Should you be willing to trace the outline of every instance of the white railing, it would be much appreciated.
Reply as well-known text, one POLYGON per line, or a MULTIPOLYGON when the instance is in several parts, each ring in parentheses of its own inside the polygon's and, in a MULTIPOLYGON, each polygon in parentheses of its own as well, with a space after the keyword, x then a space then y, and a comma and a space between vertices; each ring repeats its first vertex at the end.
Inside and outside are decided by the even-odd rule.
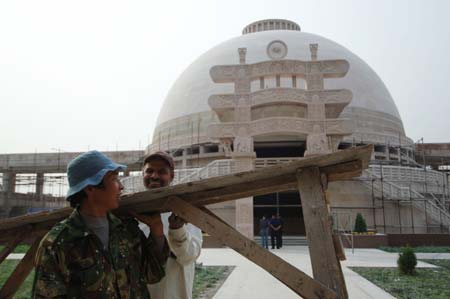
POLYGON ((144 191, 146 190, 143 184, 143 179, 142 175, 136 175, 134 176, 130 176, 121 178, 121 182, 124 187, 123 193, 127 194, 131 193, 144 191))
MULTIPOLYGON (((178 181, 178 183, 184 183, 213 177, 227 175, 235 172, 236 166, 234 160, 230 159, 223 159, 221 160, 216 160, 210 163, 204 167, 178 181)), ((259 158, 255 159, 255 169, 286 163, 298 160, 302 158, 289 158, 259 158)))
POLYGON ((259 158, 255 159, 255 169, 260 168, 272 166, 280 164, 287 163, 299 160, 303 158, 293 157, 288 157, 286 158, 259 158))
MULTIPOLYGON (((445 202, 436 199, 436 197, 432 198, 428 198, 415 190, 411 186, 405 187, 401 186, 389 180, 389 176, 385 178, 384 165, 382 170, 383 176, 379 175, 372 171, 372 168, 364 170, 361 179, 364 185, 375 192, 380 196, 387 200, 392 199, 407 201, 411 201, 411 203, 419 209, 430 215, 433 220, 446 227, 449 227, 450 223, 450 214, 445 206, 445 202)), ((401 171, 405 172, 405 168, 401 171)))
POLYGON ((370 165, 369 167, 370 171, 379 176, 381 176, 385 179, 391 182, 395 182, 397 185, 405 187, 408 186, 412 186, 416 190, 422 192, 448 195, 448 183, 445 174, 441 172, 433 170, 425 170, 421 168, 417 168, 400 166, 388 166, 370 165))
POLYGON ((354 248, 353 229, 354 223, 352 215, 352 213, 344 212, 340 212, 334 211, 332 212, 333 226, 333 230, 339 234, 337 235, 344 237, 351 246, 352 250, 352 253, 354 253, 354 248))
POLYGON ((201 168, 188 168, 184 169, 179 169, 175 170, 175 171, 174 179, 172 183, 174 185, 179 183, 185 179, 187 177, 188 177, 194 173, 198 172, 201 168))
POLYGON ((409 167, 385 166, 381 167, 379 166, 371 165, 368 169, 363 172, 362 178, 366 177, 374 180, 374 189, 379 192, 381 192, 381 184, 385 195, 388 195, 392 198, 403 199, 407 200, 410 198, 424 198, 426 197, 437 205, 441 207, 444 211, 448 211, 448 207, 447 203, 449 195, 448 183, 445 177, 445 174, 435 171, 426 170, 409 167), (435 184, 431 184, 427 177, 428 173, 434 180, 435 184), (394 168, 400 168, 397 170, 394 168), (382 184, 381 181, 385 182, 382 184))
POLYGON ((234 160, 228 159, 224 159, 220 160, 216 160, 208 164, 204 167, 196 171, 185 177, 177 183, 185 183, 213 177, 222 176, 230 174, 235 171, 235 164, 234 160))

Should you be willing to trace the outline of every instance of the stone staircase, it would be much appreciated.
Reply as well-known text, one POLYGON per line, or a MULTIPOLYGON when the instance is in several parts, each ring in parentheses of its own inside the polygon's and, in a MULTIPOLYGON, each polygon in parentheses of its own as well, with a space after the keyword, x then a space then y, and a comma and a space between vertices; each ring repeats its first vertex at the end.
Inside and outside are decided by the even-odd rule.
POLYGON ((364 186, 371 190, 373 187, 374 196, 381 197, 381 196, 386 200, 400 200, 401 203, 407 203, 411 204, 431 217, 432 220, 447 229, 450 229, 450 214, 448 209, 445 205, 445 200, 441 200, 431 193, 420 192, 411 186, 402 186, 391 177, 386 177, 377 173, 372 167, 363 171, 363 174, 360 178, 364 186))

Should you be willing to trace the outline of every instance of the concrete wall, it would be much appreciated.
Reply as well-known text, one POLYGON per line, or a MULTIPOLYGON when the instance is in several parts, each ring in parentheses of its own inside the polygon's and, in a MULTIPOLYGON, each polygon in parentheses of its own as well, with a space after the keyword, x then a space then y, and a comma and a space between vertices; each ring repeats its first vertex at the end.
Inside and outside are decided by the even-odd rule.
MULTIPOLYGON (((0 172, 4 172, 11 171, 15 173, 43 173, 66 172, 67 164, 82 152, 61 152, 59 153, 35 153, 13 154, 0 154, 0 172)), ((115 151, 113 152, 102 152, 106 155, 118 163, 128 165, 133 171, 136 166, 139 170, 141 160, 144 155, 144 151, 115 151)))

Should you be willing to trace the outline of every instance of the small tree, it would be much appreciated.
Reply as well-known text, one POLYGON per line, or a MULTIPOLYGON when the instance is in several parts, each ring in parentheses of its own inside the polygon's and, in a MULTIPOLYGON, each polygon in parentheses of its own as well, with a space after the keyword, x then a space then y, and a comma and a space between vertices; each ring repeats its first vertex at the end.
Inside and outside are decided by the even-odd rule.
POLYGON ((399 271, 404 274, 409 275, 413 275, 415 272, 415 268, 417 264, 417 259, 413 249, 411 247, 407 246, 407 247, 403 248, 399 254, 399 257, 397 261, 399 271))
POLYGON ((363 233, 367 232, 367 225, 365 220, 361 214, 359 213, 358 213, 355 220, 355 226, 354 231, 359 233, 363 233))

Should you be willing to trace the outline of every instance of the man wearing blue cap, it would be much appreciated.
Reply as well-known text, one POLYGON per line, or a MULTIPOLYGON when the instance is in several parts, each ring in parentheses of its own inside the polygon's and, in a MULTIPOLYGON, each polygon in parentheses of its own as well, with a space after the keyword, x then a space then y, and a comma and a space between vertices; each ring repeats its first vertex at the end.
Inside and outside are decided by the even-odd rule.
POLYGON ((32 298, 118 298, 125 299, 150 298, 147 285, 161 280, 165 275, 164 266, 170 253, 163 232, 163 226, 159 215, 152 217, 146 217, 146 224, 150 226, 151 233, 148 238, 140 231, 137 221, 133 218, 119 219, 110 212, 119 206, 120 195, 123 187, 118 178, 118 172, 125 170, 126 166, 115 163, 100 152, 90 151, 77 157, 69 163, 67 173, 70 187, 67 196, 74 210, 68 218, 54 226, 42 240, 36 256, 36 271, 32 294, 32 298))

